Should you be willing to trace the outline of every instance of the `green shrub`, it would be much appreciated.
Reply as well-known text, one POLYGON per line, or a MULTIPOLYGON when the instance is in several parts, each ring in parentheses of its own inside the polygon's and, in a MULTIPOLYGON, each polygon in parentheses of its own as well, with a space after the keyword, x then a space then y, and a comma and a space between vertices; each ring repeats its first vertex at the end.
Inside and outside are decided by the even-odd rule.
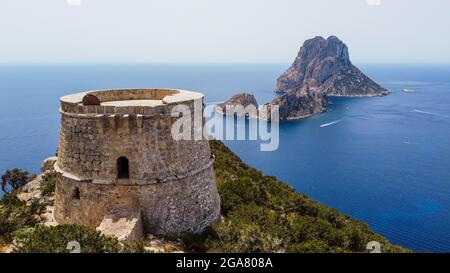
POLYGON ((117 239, 101 235, 99 232, 83 226, 73 225, 61 225, 53 227, 38 225, 31 231, 15 234, 14 240, 13 251, 20 253, 69 253, 73 250, 68 248, 68 243, 74 241, 78 242, 81 248, 81 252, 86 253, 112 253, 120 251, 120 245, 117 239))
POLYGON ((38 225, 33 228, 18 230, 14 235, 14 239, 13 252, 20 253, 69 253, 74 250, 68 246, 69 242, 75 242, 79 243, 81 253, 142 253, 146 252, 144 246, 144 240, 139 240, 122 243, 115 238, 106 236, 95 230, 84 226, 76 225, 68 225, 50 226, 38 225))
POLYGON ((295 243, 289 246, 288 251, 288 252, 295 253, 325 253, 328 251, 329 247, 326 243, 320 240, 314 239, 313 240, 304 242, 302 243, 295 243))
POLYGON ((8 243, 12 240, 12 236, 15 231, 22 228, 31 227, 37 224, 39 220, 38 215, 45 209, 44 205, 40 204, 37 200, 32 202, 29 206, 26 202, 22 201, 15 195, 11 194, 8 194, 3 196, 0 200, 0 241, 3 241, 4 243, 8 243))
POLYGON ((40 187, 42 195, 43 196, 51 196, 53 195, 55 191, 56 179, 56 172, 52 171, 50 171, 42 176, 42 179, 40 183, 40 187))
POLYGON ((124 242, 121 248, 121 252, 124 253, 145 253, 149 252, 145 249, 145 242, 143 239, 141 239, 137 240, 128 242, 124 242))

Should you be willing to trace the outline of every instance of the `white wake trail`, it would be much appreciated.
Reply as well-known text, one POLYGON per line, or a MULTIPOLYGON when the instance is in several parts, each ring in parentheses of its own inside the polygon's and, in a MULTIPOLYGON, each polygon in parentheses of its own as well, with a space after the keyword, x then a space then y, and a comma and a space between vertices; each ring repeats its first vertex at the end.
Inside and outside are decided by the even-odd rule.
POLYGON ((342 121, 343 120, 338 120, 328 123, 320 125, 320 128, 322 128, 330 126, 338 123, 342 121))
POLYGON ((412 111, 417 113, 429 115, 441 117, 450 118, 450 116, 443 115, 429 112, 416 109, 415 109, 412 111))

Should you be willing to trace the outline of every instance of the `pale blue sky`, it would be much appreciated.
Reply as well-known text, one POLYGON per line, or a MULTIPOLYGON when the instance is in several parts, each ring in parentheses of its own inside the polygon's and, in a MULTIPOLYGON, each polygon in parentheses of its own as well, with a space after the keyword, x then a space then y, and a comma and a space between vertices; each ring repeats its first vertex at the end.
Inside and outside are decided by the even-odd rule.
POLYGON ((292 62, 304 40, 318 35, 326 36, 333 34, 345 41, 349 47, 352 59, 355 63, 376 62, 404 63, 409 62, 450 63, 450 0, 207 0, 0 0, 0 62, 292 62))

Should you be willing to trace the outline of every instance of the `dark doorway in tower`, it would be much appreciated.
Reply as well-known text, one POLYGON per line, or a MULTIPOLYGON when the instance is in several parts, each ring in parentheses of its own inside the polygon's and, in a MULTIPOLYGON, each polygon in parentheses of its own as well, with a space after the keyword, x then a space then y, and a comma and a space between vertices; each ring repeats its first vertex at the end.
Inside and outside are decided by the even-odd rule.
POLYGON ((118 179, 128 179, 129 177, 129 162, 127 158, 125 157, 119 157, 117 160, 117 171, 118 179))
POLYGON ((76 187, 73 192, 72 196, 74 200, 80 200, 80 191, 78 187, 76 187))

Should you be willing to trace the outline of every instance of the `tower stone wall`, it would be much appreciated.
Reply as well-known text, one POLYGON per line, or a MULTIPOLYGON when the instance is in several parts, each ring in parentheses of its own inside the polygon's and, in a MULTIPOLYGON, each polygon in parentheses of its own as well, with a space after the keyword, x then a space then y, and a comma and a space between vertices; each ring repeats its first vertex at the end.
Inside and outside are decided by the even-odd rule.
POLYGON ((187 232, 199 232, 220 217, 220 199, 216 188, 212 157, 207 139, 193 140, 174 140, 171 134, 172 126, 179 118, 172 115, 174 107, 181 104, 187 106, 191 111, 193 120, 194 106, 200 107, 201 120, 203 115, 203 94, 179 90, 153 89, 127 89, 86 92, 61 97, 61 123, 58 159, 55 168, 58 173, 55 197, 55 219, 60 223, 75 223, 98 227, 106 215, 114 211, 132 210, 140 212, 144 232, 160 235, 177 235, 187 232))

